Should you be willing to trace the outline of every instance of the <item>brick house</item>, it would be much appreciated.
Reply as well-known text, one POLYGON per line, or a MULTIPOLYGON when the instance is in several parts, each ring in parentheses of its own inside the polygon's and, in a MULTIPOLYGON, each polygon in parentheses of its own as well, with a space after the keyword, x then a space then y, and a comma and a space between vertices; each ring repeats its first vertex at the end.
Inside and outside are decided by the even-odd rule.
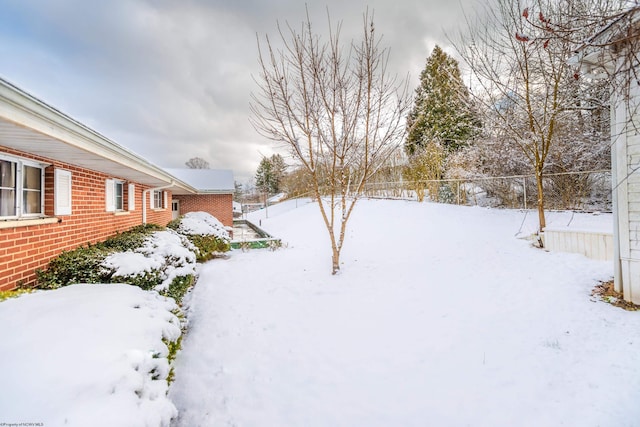
POLYGON ((174 195, 172 206, 173 216, 175 218, 186 213, 196 211, 202 211, 210 213, 214 216, 224 225, 229 227, 233 226, 233 196, 235 189, 233 172, 229 170, 197 169, 167 169, 168 172, 197 189, 197 194, 186 194, 174 195))
POLYGON ((35 269, 46 267, 48 261, 62 252, 85 244, 98 242, 116 233, 144 223, 166 224, 172 219, 171 206, 173 197, 198 193, 195 188, 4 80, 0 79, 0 291, 22 286, 30 286, 36 283, 35 269))

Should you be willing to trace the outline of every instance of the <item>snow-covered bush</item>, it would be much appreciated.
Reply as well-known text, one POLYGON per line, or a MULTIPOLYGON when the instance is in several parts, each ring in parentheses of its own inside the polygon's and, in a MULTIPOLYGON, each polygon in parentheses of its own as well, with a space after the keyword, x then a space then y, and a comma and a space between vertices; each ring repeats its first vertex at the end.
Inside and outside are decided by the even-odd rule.
POLYGON ((230 236, 221 222, 211 214, 204 212, 190 212, 179 218, 169 223, 168 227, 187 237, 192 244, 197 248, 197 261, 202 262, 210 259, 223 252, 229 251, 230 247, 230 236))
POLYGON ((100 244, 105 248, 121 251, 133 250, 141 246, 149 235, 154 232, 164 230, 164 228, 156 224, 143 224, 134 227, 127 231, 122 233, 118 233, 110 237, 100 244))
POLYGON ((127 283, 148 290, 155 290, 180 302, 182 297, 195 280, 196 249, 187 238, 171 230, 165 231, 162 227, 155 225, 142 225, 111 237, 105 241, 68 251, 51 260, 47 269, 37 271, 39 288, 52 289, 78 283, 127 283))
POLYGON ((92 245, 82 246, 70 251, 65 251, 60 255, 50 261, 46 270, 37 270, 39 288, 52 289, 78 283, 105 283, 106 279, 100 266, 105 258, 110 254, 116 252, 121 252, 133 249, 142 245, 145 239, 153 232, 163 228, 154 224, 147 224, 134 227, 129 230, 110 237, 104 241, 92 245))
POLYGON ((68 251, 50 261, 47 269, 37 271, 40 288, 53 289, 77 283, 125 283, 140 287, 145 290, 154 290, 165 296, 172 297, 179 303, 186 292, 194 283, 196 262, 210 259, 218 253, 230 250, 230 238, 225 228, 215 217, 203 212, 195 212, 186 215, 179 220, 173 221, 168 229, 152 224, 137 226, 128 231, 117 234, 102 242, 68 251))
POLYGON ((177 411, 167 394, 172 375, 172 362, 179 347, 183 331, 178 307, 174 301, 151 292, 120 284, 78 284, 51 291, 33 293, 13 300, 0 303, 0 323, 16 327, 4 329, 0 347, 3 360, 10 368, 2 371, 3 386, 0 390, 0 410, 3 420, 31 420, 35 422, 0 423, 7 425, 87 426, 96 427, 129 426, 169 426, 177 411))
POLYGON ((146 238, 140 247, 130 251, 113 253, 105 258, 101 264, 102 275, 115 283, 127 283, 138 286, 144 289, 153 289, 164 295, 170 295, 179 301, 188 287, 192 284, 195 273, 196 258, 195 254, 196 249, 186 237, 172 230, 155 232, 146 238), (175 287, 179 287, 183 292, 176 292, 175 287))
POLYGON ((85 247, 83 246, 70 251, 65 251, 60 255, 50 261, 46 270, 36 270, 38 281, 38 287, 46 289, 56 289, 65 286, 78 283, 99 283, 102 281, 100 265, 109 252, 104 248, 97 245, 89 245, 85 247))

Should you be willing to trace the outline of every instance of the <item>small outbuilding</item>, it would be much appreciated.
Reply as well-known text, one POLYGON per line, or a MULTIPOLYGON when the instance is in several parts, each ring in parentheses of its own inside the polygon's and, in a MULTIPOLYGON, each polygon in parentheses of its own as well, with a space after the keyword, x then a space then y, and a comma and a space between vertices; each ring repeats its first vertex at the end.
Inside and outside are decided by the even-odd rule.
POLYGON ((174 219, 189 212, 202 211, 209 213, 217 218, 223 225, 233 227, 233 196, 235 189, 233 172, 229 170, 215 169, 195 169, 183 168, 181 169, 165 169, 168 173, 193 187, 197 190, 197 194, 174 194, 172 201, 172 214, 174 219))

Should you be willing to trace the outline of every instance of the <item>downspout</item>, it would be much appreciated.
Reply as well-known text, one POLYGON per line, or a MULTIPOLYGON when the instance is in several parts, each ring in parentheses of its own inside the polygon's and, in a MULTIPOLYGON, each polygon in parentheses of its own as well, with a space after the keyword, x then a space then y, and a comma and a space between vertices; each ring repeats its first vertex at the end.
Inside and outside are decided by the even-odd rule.
POLYGON ((158 191, 166 189, 174 186, 176 182, 172 181, 171 180, 171 184, 170 184, 163 186, 143 190, 142 197, 143 201, 142 205, 143 209, 142 218, 142 224, 147 224, 147 202, 148 204, 147 194, 152 191, 158 191))

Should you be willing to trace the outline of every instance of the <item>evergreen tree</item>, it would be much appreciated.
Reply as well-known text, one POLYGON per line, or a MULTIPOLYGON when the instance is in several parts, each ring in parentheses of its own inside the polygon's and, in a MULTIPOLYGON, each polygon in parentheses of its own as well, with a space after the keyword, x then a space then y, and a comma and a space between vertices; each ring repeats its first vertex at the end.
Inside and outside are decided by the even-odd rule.
POLYGON ((274 194, 279 193, 282 181, 285 175, 286 165, 282 157, 278 154, 274 154, 269 158, 263 157, 257 169, 255 177, 256 187, 262 192, 269 194, 274 194))
POLYGON ((271 170, 274 178, 274 185, 272 189, 274 194, 282 192, 282 186, 284 178, 286 174, 286 170, 287 166, 284 161, 283 157, 279 154, 275 154, 270 157, 271 166, 271 170))
POLYGON ((234 194, 233 198, 235 201, 239 201, 243 199, 244 193, 243 185, 240 183, 236 181, 234 181, 234 194))
POLYGON ((270 193, 271 188, 273 179, 271 171, 271 163, 267 157, 263 157, 256 171, 255 179, 256 187, 258 190, 264 193, 270 193))
POLYGON ((407 138, 405 142, 405 149, 410 156, 429 143, 435 141, 440 142, 448 151, 453 151, 465 145, 468 140, 474 137, 480 125, 479 121, 470 106, 469 93, 462 80, 457 61, 442 50, 439 46, 435 46, 431 55, 427 60, 425 69, 420 74, 420 84, 416 91, 415 103, 407 118, 407 138))

